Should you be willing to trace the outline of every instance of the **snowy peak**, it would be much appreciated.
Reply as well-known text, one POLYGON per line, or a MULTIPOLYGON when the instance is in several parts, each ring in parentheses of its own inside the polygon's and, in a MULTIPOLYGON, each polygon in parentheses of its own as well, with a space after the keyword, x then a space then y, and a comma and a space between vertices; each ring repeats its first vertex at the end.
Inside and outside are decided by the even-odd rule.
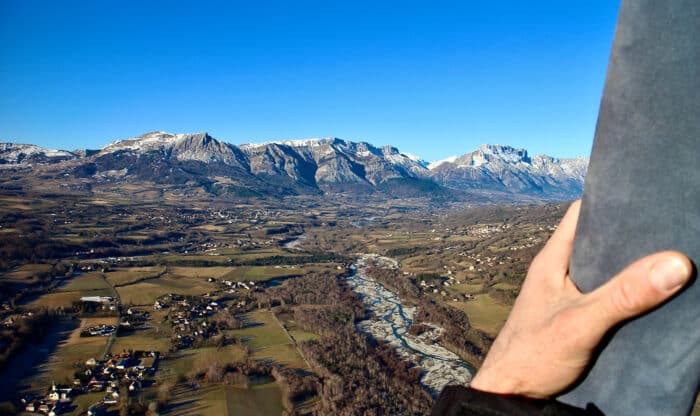
POLYGON ((425 166, 416 160, 401 153, 393 146, 378 147, 366 142, 356 142, 335 138, 318 139, 287 140, 253 144, 245 144, 240 147, 250 161, 251 170, 257 174, 288 176, 296 180, 303 178, 304 183, 312 183, 318 186, 331 186, 337 184, 352 184, 372 187, 391 179, 406 178, 416 178, 425 174, 425 166))
POLYGON ((206 163, 219 162, 229 165, 242 167, 245 158, 240 150, 236 147, 213 138, 206 132, 191 134, 173 134, 160 131, 145 134, 135 138, 114 141, 101 149, 97 155, 104 156, 112 153, 123 152, 128 152, 142 155, 155 152, 180 161, 197 161, 206 163))
POLYGON ((483 144, 478 146, 475 152, 480 152, 484 154, 501 155, 504 157, 512 157, 512 155, 516 155, 519 157, 526 156, 528 152, 524 149, 518 148, 517 149, 507 145, 493 144, 483 144))
POLYGON ((71 152, 44 148, 34 145, 28 144, 6 143, 0 142, 0 165, 24 165, 43 164, 56 163, 67 160, 75 159, 79 156, 71 152))
POLYGON ((447 158, 429 163, 427 166, 428 169, 431 170, 435 169, 446 163, 454 163, 457 159, 459 157, 454 155, 447 158))
POLYGON ((514 148, 510 146, 484 144, 478 147, 474 153, 475 154, 480 155, 487 160, 497 158, 509 163, 521 163, 519 162, 529 163, 530 159, 529 159, 527 150, 519 148, 514 148))
POLYGON ((504 145, 492 144, 482 144, 473 151, 460 156, 453 156, 439 161, 433 162, 429 165, 429 169, 434 170, 442 167, 443 169, 464 168, 476 168, 483 167, 488 170, 497 170, 502 169, 506 165, 531 165, 532 161, 528 154, 527 150, 504 145))
POLYGON ((517 149, 509 146, 485 144, 480 146, 475 150, 458 158, 453 162, 460 167, 475 167, 485 166, 488 168, 495 165, 500 166, 504 164, 528 164, 531 162, 526 149, 517 149))
POLYGON ((418 156, 411 153, 405 152, 401 153, 409 159, 427 168, 428 164, 424 159, 418 156))
POLYGON ((429 164, 431 177, 439 183, 448 186, 499 190, 503 191, 545 195, 558 195, 562 198, 574 198, 581 195, 588 163, 588 158, 560 159, 545 155, 529 156, 527 150, 501 145, 483 144, 473 151, 458 157, 453 157, 429 164))
POLYGON ((161 131, 155 131, 133 138, 117 140, 110 143, 100 149, 101 153, 107 153, 125 150, 132 150, 137 151, 141 150, 146 151, 173 145, 187 136, 186 134, 172 134, 161 131))
POLYGON ((318 147, 324 145, 329 145, 341 141, 340 139, 332 137, 322 138, 298 139, 290 140, 268 141, 260 143, 249 143, 240 145, 241 150, 250 150, 264 147, 275 144, 278 145, 282 145, 292 147, 318 147))
POLYGON ((333 137, 275 141, 237 146, 216 139, 205 132, 193 134, 178 134, 156 131, 136 137, 112 142, 97 151, 83 151, 69 152, 46 149, 31 145, 0 143, 0 165, 8 169, 18 166, 33 168, 33 164, 51 164, 49 170, 59 177, 70 175, 96 181, 121 181, 165 183, 186 186, 202 186, 212 192, 223 192, 227 189, 234 189, 242 195, 338 192, 385 192, 406 195, 446 194, 468 194, 473 191, 481 194, 538 197, 549 200, 566 200, 579 197, 582 191, 588 163, 586 158, 560 159, 545 155, 530 156, 526 150, 503 145, 485 144, 461 156, 454 156, 428 164, 420 158, 391 146, 375 146, 367 142, 356 142, 333 137))
POLYGON ((588 158, 581 157, 573 158, 556 158, 545 155, 537 155, 532 158, 532 163, 533 169, 541 174, 546 174, 561 179, 572 179, 583 183, 587 172, 588 158))

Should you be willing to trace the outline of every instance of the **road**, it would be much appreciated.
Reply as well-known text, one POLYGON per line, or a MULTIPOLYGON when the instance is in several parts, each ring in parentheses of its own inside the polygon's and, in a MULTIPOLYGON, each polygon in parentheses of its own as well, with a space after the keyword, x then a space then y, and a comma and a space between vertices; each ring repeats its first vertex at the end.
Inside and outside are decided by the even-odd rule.
MULTIPOLYGON (((115 287, 109 281, 104 274, 100 275, 104 282, 108 285, 112 292, 112 296, 116 301, 118 316, 117 314, 118 318, 117 329, 121 320, 121 302, 119 294, 115 287)), ((118 330, 113 333, 110 336, 105 347, 104 357, 108 356, 111 352, 111 350, 116 339, 118 330)))

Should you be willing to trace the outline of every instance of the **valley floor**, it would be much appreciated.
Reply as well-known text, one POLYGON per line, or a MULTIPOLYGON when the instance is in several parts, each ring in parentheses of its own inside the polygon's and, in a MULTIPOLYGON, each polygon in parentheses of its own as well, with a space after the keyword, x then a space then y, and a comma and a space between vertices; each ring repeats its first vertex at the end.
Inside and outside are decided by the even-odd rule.
POLYGON ((392 406, 397 413, 426 413, 440 387, 449 382, 467 383, 505 319, 531 259, 551 233, 565 205, 435 208, 426 199, 372 203, 367 200, 340 199, 240 200, 235 203, 173 195, 104 193, 98 195, 0 195, 0 317, 5 326, 0 331, 0 377, 18 381, 19 391, 2 399, 6 408, 24 409, 28 404, 60 406, 62 414, 79 415, 96 406, 113 413, 127 407, 132 413, 189 414, 322 414, 332 407, 340 415, 392 406), (53 385, 67 397, 57 402, 49 398, 53 385), (350 379, 367 396, 361 401, 347 383, 350 379), (344 345, 355 350, 331 352, 344 345), (357 259, 357 253, 378 253, 357 259), (384 385, 377 378, 391 374, 384 385))

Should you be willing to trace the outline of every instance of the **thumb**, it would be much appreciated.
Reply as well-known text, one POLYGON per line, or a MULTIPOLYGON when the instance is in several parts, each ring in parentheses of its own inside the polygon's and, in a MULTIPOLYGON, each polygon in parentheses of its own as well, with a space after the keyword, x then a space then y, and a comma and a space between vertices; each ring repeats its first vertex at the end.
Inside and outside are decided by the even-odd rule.
POLYGON ((681 253, 673 251, 666 251, 647 256, 633 263, 608 282, 584 297, 588 300, 587 304, 592 308, 590 316, 596 316, 600 318, 601 329, 602 333, 622 321, 642 314, 654 308, 670 298, 676 293, 689 281, 693 268, 689 259, 681 253))

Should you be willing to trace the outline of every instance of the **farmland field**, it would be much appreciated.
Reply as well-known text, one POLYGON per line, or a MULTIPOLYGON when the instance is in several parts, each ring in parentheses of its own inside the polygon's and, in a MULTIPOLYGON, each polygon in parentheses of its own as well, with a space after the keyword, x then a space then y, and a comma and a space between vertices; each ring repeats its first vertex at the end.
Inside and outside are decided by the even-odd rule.
POLYGON ((298 327, 297 323, 293 320, 293 313, 285 313, 283 314, 277 314, 278 318, 286 328, 288 332, 295 342, 301 342, 305 341, 318 339, 320 337, 318 335, 313 333, 304 331, 298 327))
POLYGON ((503 325, 510 311, 511 307, 499 303, 493 299, 487 294, 476 295, 476 300, 464 302, 449 302, 450 305, 466 312, 473 326, 495 336, 503 325))
POLYGON ((122 286, 137 282, 145 279, 157 277, 165 271, 165 267, 134 267, 132 268, 121 268, 104 274, 108 281, 115 286, 122 286))
POLYGON ((214 289, 214 285, 200 279, 179 277, 162 277, 157 279, 153 279, 143 282, 118 287, 117 290, 121 298, 122 304, 145 305, 152 305, 158 297, 171 293, 187 295, 202 295, 214 289))
POLYGON ((291 266, 285 268, 272 266, 268 267, 262 266, 255 266, 251 267, 238 267, 222 277, 234 281, 265 281, 285 276, 302 274, 305 272, 301 267, 291 266))
POLYGON ((206 347, 177 352, 169 359, 164 361, 162 365, 171 375, 180 376, 184 377, 190 375, 194 370, 207 368, 211 364, 219 364, 223 365, 242 360, 246 354, 243 347, 235 345, 229 345, 223 348, 206 347))
POLYGON ((290 339, 286 336, 278 324, 275 322, 271 312, 265 311, 256 311, 243 316, 246 327, 243 329, 231 331, 232 334, 241 339, 245 344, 250 346, 256 350, 262 348, 279 345, 283 345, 291 343, 290 339))
POLYGON ((80 297, 82 296, 80 292, 75 291, 73 292, 55 292, 44 295, 30 302, 27 306, 31 307, 70 308, 75 301, 79 301, 80 297))
POLYGON ((97 393, 88 393, 83 395, 77 396, 75 400, 72 403, 72 407, 75 407, 75 409, 67 413, 62 414, 69 416, 73 416, 84 415, 92 405, 104 398, 105 394, 100 392, 97 393))
MULTIPOLYGON (((401 388, 373 384, 377 374, 403 368, 377 349, 381 342, 364 344, 352 337, 353 320, 366 313, 343 282, 357 253, 375 253, 395 260, 399 268, 386 272, 386 282, 404 286, 399 294, 402 302, 435 302, 451 308, 435 309, 435 321, 456 341, 465 330, 459 323, 469 321, 482 352, 501 327, 526 270, 525 265, 547 236, 558 210, 540 207, 527 211, 518 232, 506 232, 520 214, 520 208, 504 208, 503 213, 472 215, 472 211, 416 211, 411 201, 369 202, 374 198, 358 201, 334 195, 330 201, 299 196, 277 201, 220 201, 201 193, 183 194, 180 187, 147 189, 124 182, 117 197, 108 190, 93 191, 86 197, 67 196, 60 204, 34 203, 31 198, 0 201, 0 210, 13 217, 1 223, 0 236, 13 244, 27 243, 28 257, 20 253, 0 273, 3 302, 0 317, 20 316, 30 308, 46 306, 75 325, 46 354, 35 375, 26 380, 37 392, 45 392, 49 383, 70 384, 78 362, 102 358, 106 351, 128 357, 130 351, 160 351, 156 373, 146 377, 156 382, 132 399, 153 401, 162 385, 173 387, 158 414, 176 415, 281 414, 290 401, 303 414, 329 406, 353 403, 355 392, 376 393, 372 403, 400 403, 401 388), (134 330, 121 329, 115 337, 79 337, 81 328, 102 323, 128 323, 134 330), (115 289, 118 295, 110 309, 75 301, 86 295, 114 296, 115 289), (356 356, 342 352, 342 348, 357 341, 366 354, 356 356), (353 378, 358 372, 352 368, 375 373, 365 380, 353 378), (255 385, 246 389, 238 377, 243 373, 255 385), (285 249, 286 242, 305 236, 299 245, 285 249), (309 365, 299 352, 297 342, 308 357, 309 365), (7 207, 22 204, 22 212, 7 207), (467 300, 467 294, 477 294, 476 300, 467 300), (42 252, 31 251, 43 243, 42 252), (270 383, 274 374, 280 384, 270 383), (109 313, 115 317, 97 318, 109 313)), ((78 395, 73 414, 81 413, 101 395, 78 395)), ((341 409, 351 415, 350 406, 341 409)))
POLYGON ((237 269, 234 267, 221 267, 216 266, 212 267, 208 267, 204 268, 200 267, 172 267, 167 270, 174 276, 179 276, 197 278, 221 278, 237 269))
POLYGON ((175 387, 173 403, 160 414, 171 415, 234 416, 238 415, 281 416, 283 409, 279 387, 273 383, 268 383, 246 389, 220 385, 205 385, 198 389, 194 390, 181 386, 175 387))
MULTIPOLYGON (((253 357, 260 359, 269 360, 282 363, 295 368, 305 368, 306 365, 296 349, 292 341, 284 332, 282 328, 275 320, 271 312, 267 311, 257 311, 243 316, 247 326, 243 329, 228 332, 242 341, 244 345, 253 349, 253 357)), ((311 338, 312 334, 305 334, 307 339, 311 338)))
POLYGON ((45 385, 53 381, 63 383, 70 383, 73 378, 73 373, 75 370, 74 364, 84 362, 89 358, 102 358, 107 344, 108 337, 80 337, 81 328, 103 324, 107 324, 116 325, 118 322, 117 318, 85 318, 80 320, 79 326, 75 328, 67 339, 59 344, 55 352, 49 356, 48 362, 40 368, 38 374, 31 379, 30 384, 37 387, 45 385))
POLYGON ((125 335, 121 335, 116 338, 112 347, 112 353, 118 353, 129 350, 146 351, 166 351, 170 348, 171 344, 169 337, 165 336, 159 336, 150 328, 139 328, 131 333, 125 335))
POLYGON ((52 270, 52 266, 48 264, 26 264, 8 272, 4 273, 0 275, 0 279, 6 280, 4 279, 20 282, 26 281, 30 281, 34 280, 36 276, 48 273, 52 270))
POLYGON ((109 290, 110 286, 105 280, 102 274, 97 272, 93 272, 74 277, 64 286, 61 286, 58 291, 64 292, 76 291, 85 292, 97 290, 109 290))

